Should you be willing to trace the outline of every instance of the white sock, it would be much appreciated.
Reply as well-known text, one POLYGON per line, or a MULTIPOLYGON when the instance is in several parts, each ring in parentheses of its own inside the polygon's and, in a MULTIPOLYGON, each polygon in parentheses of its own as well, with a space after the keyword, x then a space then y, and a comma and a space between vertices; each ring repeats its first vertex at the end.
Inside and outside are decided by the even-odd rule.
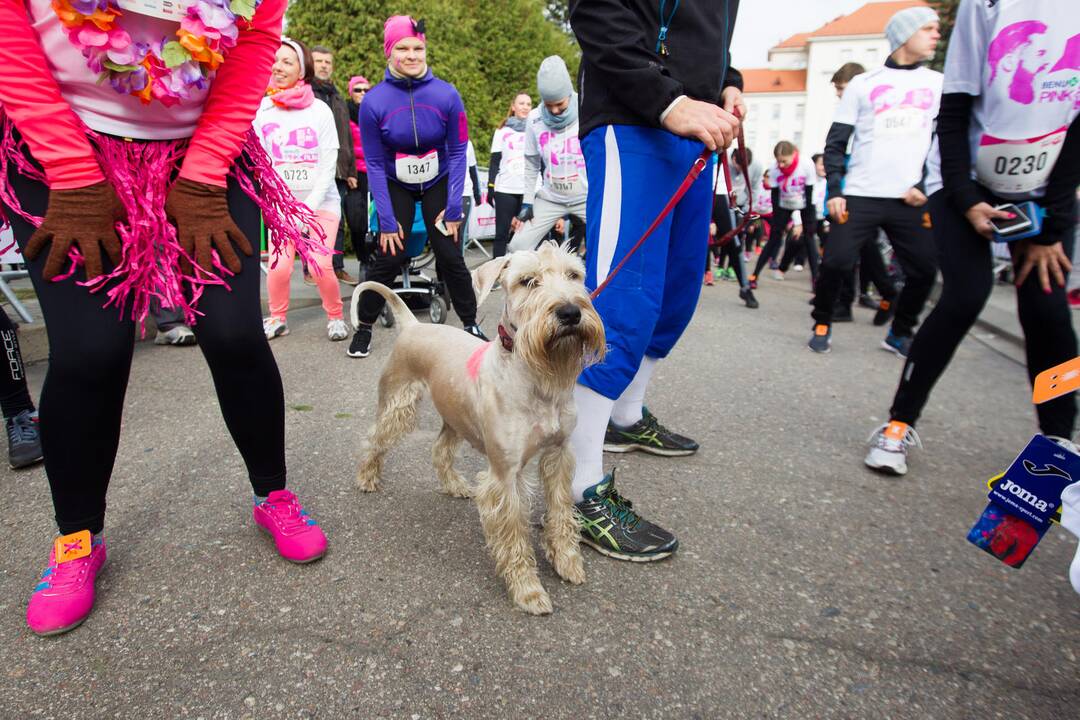
POLYGON ((658 359, 645 356, 642 361, 636 374, 630 384, 615 403, 611 415, 611 419, 614 424, 623 428, 630 427, 642 419, 643 415, 643 404, 647 388, 654 371, 659 363, 658 359))
MULTIPOLYGON (((1062 501, 1061 506, 1062 515, 1061 524, 1080 539, 1080 481, 1065 488, 1061 497, 1062 501)), ((1078 546, 1076 555, 1071 564, 1069 576, 1075 592, 1080 593, 1080 546, 1078 546)))
POLYGON ((577 424, 570 438, 570 444, 576 462, 572 488, 575 503, 583 501, 585 490, 603 480, 603 444, 607 426, 615 402, 578 383, 574 389, 574 396, 577 412, 577 424))

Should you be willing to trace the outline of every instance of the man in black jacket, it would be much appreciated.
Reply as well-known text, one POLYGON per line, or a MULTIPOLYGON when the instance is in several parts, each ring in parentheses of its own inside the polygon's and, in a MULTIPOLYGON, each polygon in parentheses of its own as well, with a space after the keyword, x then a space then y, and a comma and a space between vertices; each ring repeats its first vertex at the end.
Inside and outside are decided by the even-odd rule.
MULTIPOLYGON (((349 125, 349 113, 347 105, 332 81, 333 65, 333 52, 323 46, 314 46, 312 50, 315 78, 311 86, 315 96, 329 106, 333 114, 339 142, 336 176, 337 189, 342 200, 342 218, 347 217, 343 203, 348 189, 356 189, 358 182, 352 132, 349 125)), ((338 224, 338 229, 334 247, 337 252, 332 260, 336 277, 341 281, 354 286, 359 282, 344 270, 344 254, 345 223, 338 224)))
MULTIPOLYGON (((675 192, 704 149, 724 152, 738 132, 739 120, 734 113, 745 114, 739 73, 729 67, 729 48, 739 0, 683 1, 659 0, 571 0, 569 17, 583 54, 579 77, 581 144, 589 180, 587 207, 587 285, 594 289, 604 282, 675 192)), ((673 534, 643 519, 615 489, 613 473, 604 475, 602 452, 639 450, 663 456, 690 455, 698 444, 668 430, 642 405, 648 382, 659 361, 670 352, 691 319, 697 302, 706 258, 712 196, 712 161, 663 223, 628 260, 594 302, 607 332, 608 351, 604 362, 583 372, 574 393, 579 416, 572 440, 576 464, 573 489, 582 524, 582 541, 608 556, 640 562, 667 558, 679 545, 673 534)))

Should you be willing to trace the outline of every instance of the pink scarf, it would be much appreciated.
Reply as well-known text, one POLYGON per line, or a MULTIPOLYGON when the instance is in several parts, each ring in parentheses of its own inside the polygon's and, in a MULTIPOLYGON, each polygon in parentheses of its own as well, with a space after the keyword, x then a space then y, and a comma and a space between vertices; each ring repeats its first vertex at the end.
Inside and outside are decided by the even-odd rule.
POLYGON ((788 183, 799 166, 799 154, 797 150, 793 154, 790 164, 786 166, 778 166, 781 176, 779 186, 782 190, 786 190, 788 187, 788 183))
POLYGON ((315 100, 312 88, 305 81, 301 80, 290 88, 282 89, 272 87, 267 90, 267 95, 271 97, 274 104, 284 109, 301 109, 309 107, 315 100))

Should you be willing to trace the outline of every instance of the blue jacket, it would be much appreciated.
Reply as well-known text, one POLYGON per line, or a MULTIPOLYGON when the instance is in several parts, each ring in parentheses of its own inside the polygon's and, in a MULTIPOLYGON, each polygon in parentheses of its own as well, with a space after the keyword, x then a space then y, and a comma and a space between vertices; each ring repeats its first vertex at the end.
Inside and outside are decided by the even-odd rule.
POLYGON ((388 182, 394 182, 413 191, 424 191, 449 176, 448 197, 444 219, 448 221, 462 220, 462 199, 466 169, 466 147, 468 139, 468 124, 461 96, 452 85, 434 76, 430 70, 420 79, 398 79, 387 70, 383 81, 367 93, 359 108, 359 124, 364 156, 367 162, 369 186, 375 202, 381 232, 394 232, 397 226, 388 190, 388 182), (398 179, 397 168, 398 154, 423 156, 433 150, 438 154, 438 172, 432 179, 419 183, 409 183, 398 179))

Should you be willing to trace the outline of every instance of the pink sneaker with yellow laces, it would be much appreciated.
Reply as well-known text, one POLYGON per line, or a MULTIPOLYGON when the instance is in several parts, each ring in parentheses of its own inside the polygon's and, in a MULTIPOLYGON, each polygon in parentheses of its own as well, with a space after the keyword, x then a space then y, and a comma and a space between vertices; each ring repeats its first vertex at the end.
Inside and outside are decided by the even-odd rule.
POLYGON ((325 554, 327 546, 327 539, 315 520, 310 517, 292 492, 283 489, 270 493, 267 500, 253 506, 253 517, 256 524, 271 535, 280 555, 287 560, 297 563, 307 563, 317 560, 325 554))
POLYGON ((72 630, 84 621, 93 609, 95 597, 95 583, 97 574, 106 561, 106 548, 103 538, 94 539, 88 530, 57 538, 50 554, 49 564, 34 590, 27 608, 27 622, 32 631, 43 636, 60 634, 72 630))

